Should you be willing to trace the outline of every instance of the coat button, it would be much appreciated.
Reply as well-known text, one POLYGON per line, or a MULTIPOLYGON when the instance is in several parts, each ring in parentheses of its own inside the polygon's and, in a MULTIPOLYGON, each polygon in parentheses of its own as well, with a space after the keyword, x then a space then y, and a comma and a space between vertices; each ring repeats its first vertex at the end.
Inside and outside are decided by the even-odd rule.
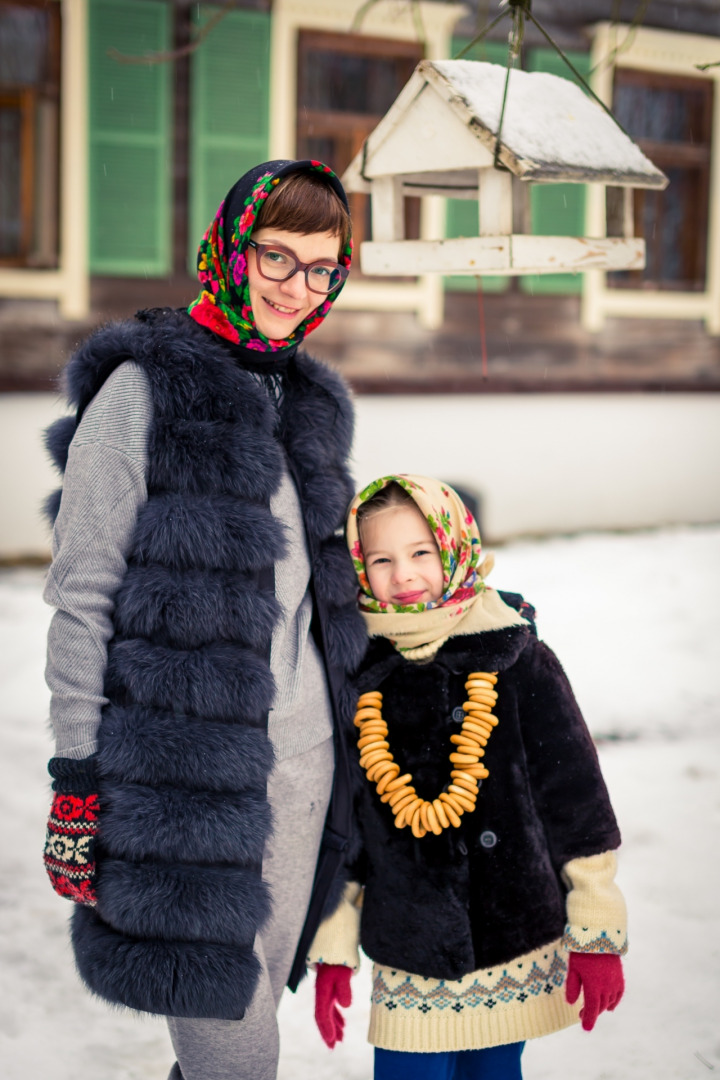
POLYGON ((496 845, 497 841, 497 837, 495 833, 489 830, 481 832, 480 838, 480 842, 483 848, 490 849, 496 845))
POLYGON ((464 709, 460 706, 453 708, 452 715, 452 720, 458 723, 464 722, 465 718, 465 713, 464 709))
POLYGON ((465 856, 469 853, 466 844, 461 839, 457 846, 457 850, 460 855, 465 856))

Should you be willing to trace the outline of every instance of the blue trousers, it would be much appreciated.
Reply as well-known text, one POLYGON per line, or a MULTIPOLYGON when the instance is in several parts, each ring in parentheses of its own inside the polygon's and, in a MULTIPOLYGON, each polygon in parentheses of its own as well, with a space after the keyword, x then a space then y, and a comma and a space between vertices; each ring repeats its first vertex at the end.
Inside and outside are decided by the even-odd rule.
POLYGON ((524 1041, 485 1049, 450 1052, 439 1052, 425 1053, 393 1051, 375 1048, 374 1080, 522 1080, 520 1059, 524 1046, 524 1041))

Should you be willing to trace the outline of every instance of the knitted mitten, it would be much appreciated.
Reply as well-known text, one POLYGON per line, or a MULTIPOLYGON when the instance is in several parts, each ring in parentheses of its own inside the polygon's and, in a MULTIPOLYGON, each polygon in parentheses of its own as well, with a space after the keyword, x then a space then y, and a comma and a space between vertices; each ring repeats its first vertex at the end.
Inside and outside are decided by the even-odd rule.
POLYGON ((82 760, 77 760, 59 757, 51 759, 48 770, 53 778, 52 788, 54 795, 48 823, 44 855, 45 867, 53 887, 58 894, 79 903, 91 906, 96 905, 95 882, 95 856, 94 852, 99 812, 95 760, 95 756, 82 760))
POLYGON ((337 1006, 349 1007, 352 999, 350 980, 352 975, 351 969, 342 965, 329 965, 321 963, 317 966, 315 990, 315 1018, 317 1026, 326 1045, 331 1049, 343 1039, 344 1018, 337 1006))
POLYGON ((624 978, 620 955, 610 954, 571 953, 569 957, 566 991, 566 998, 569 1004, 575 1004, 582 988, 584 1001, 580 1014, 583 1029, 588 1031, 592 1029, 600 1013, 606 1010, 611 1011, 619 1004, 624 992, 624 978))

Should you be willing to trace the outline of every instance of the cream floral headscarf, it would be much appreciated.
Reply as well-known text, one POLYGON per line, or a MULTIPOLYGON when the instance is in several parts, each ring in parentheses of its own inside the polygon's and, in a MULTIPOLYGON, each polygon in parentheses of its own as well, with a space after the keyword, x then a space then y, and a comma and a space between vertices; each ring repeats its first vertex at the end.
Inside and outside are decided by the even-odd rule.
POLYGON ((495 559, 490 555, 483 559, 481 541, 476 521, 457 493, 450 486, 432 478, 403 474, 385 476, 372 482, 357 495, 350 507, 346 529, 347 540, 359 582, 358 603, 371 636, 386 636, 397 649, 410 659, 422 659, 433 655, 444 641, 456 634, 469 634, 526 623, 484 580, 492 568, 495 559), (437 544, 443 568, 443 593, 437 601, 408 605, 400 605, 376 600, 370 588, 358 528, 357 515, 359 507, 392 482, 408 493, 427 521, 437 544))

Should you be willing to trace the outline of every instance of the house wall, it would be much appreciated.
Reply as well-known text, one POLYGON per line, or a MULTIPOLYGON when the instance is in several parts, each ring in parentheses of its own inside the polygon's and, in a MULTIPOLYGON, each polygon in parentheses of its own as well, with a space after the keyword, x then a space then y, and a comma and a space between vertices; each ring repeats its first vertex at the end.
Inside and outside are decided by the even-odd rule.
POLYGON ((692 394, 497 394, 482 396, 359 397, 354 473, 361 484, 389 472, 412 472, 435 475, 480 494, 482 527, 487 538, 498 540, 529 533, 540 534, 591 529, 639 528, 678 522, 720 521, 720 486, 717 481, 717 463, 720 459, 720 396, 692 394))
MULTIPOLYGON (((400 471, 433 474, 481 495, 481 521, 485 539, 498 540, 528 533, 539 534, 578 530, 650 527, 669 523, 720 521, 720 486, 717 482, 717 463, 720 459, 720 396, 713 394, 561 394, 358 396, 353 468, 359 485, 386 473, 400 471)), ((63 411, 57 397, 49 394, 0 395, 0 453, 4 466, 0 479, 0 559, 47 555, 51 538, 38 510, 43 499, 56 485, 56 476, 46 460, 39 432, 63 411)))

